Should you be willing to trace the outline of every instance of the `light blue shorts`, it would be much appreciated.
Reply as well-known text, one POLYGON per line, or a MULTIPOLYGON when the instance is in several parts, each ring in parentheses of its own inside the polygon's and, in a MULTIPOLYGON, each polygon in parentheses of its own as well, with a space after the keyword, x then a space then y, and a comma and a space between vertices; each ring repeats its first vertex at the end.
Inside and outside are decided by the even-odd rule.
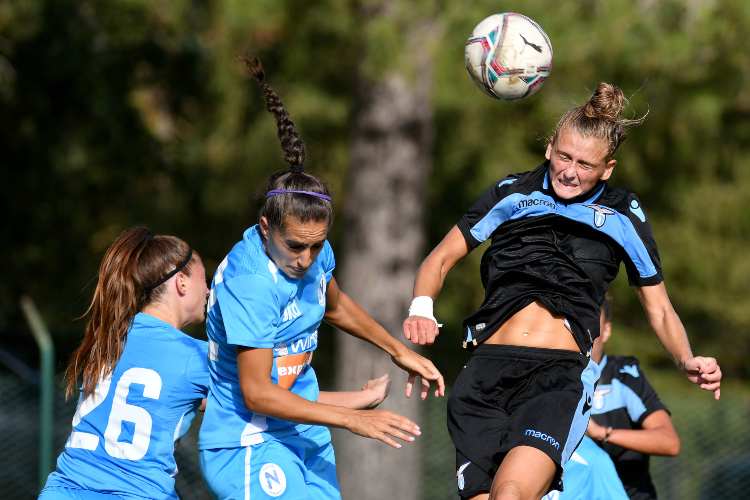
POLYGON ((286 500, 337 500, 341 498, 338 485, 333 447, 331 443, 319 444, 300 436, 292 436, 280 441, 272 440, 246 447, 201 450, 200 455, 201 468, 210 489, 220 500, 251 500, 275 498, 286 500))
POLYGON ((50 486, 44 488, 39 495, 38 500, 120 500, 124 497, 112 494, 101 493, 89 490, 74 488, 69 488, 57 486, 50 486))

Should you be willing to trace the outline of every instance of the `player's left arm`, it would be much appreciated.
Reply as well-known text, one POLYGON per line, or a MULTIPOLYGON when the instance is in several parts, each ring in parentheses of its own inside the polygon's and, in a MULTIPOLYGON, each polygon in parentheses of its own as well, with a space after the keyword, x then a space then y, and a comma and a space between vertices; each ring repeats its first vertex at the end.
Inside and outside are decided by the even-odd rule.
POLYGON ((661 409, 649 414, 643 421, 641 429, 630 429, 606 427, 596 423, 594 419, 590 419, 587 433, 595 440, 603 442, 606 438, 606 442, 623 448, 650 455, 673 456, 679 454, 681 443, 668 411, 661 409))
POLYGON ((445 392, 445 385, 442 375, 430 360, 411 350, 391 335, 358 304, 339 288, 335 278, 331 278, 326 291, 326 310, 324 318, 326 322, 353 336, 369 342, 389 354, 396 365, 408 372, 409 376, 406 386, 406 396, 410 397, 416 377, 420 377, 422 383, 421 398, 425 399, 430 389, 431 382, 436 383, 435 396, 443 396, 445 392))
POLYGON ((691 349, 684 326, 672 305, 663 282, 654 285, 637 287, 637 293, 652 328, 663 345, 673 357, 678 366, 683 370, 690 381, 698 385, 702 389, 713 392, 715 399, 719 400, 722 373, 716 359, 712 357, 694 356, 691 349))
POLYGON ((374 408, 384 401, 388 394, 390 386, 390 379, 387 373, 378 378, 369 380, 359 391, 322 391, 319 393, 318 402, 335 406, 339 406, 354 409, 369 409, 374 408))

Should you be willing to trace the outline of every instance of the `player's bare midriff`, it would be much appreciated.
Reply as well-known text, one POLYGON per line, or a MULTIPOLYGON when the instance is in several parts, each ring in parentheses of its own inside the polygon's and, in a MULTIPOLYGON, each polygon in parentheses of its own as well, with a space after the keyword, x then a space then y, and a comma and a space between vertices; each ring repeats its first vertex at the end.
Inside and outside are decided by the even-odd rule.
POLYGON ((565 325, 565 319, 559 316, 555 316, 541 304, 535 301, 514 314, 483 343, 564 350, 580 352, 572 333, 565 325))

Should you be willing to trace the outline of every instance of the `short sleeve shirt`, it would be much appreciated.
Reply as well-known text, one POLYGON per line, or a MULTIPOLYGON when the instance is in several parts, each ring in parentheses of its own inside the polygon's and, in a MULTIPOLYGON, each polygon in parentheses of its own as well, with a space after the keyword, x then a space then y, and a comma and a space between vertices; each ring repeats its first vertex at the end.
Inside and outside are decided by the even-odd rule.
POLYGON ((111 375, 99 382, 94 393, 87 398, 80 400, 73 419, 72 430, 64 449, 58 458, 56 470, 50 474, 46 485, 111 493, 128 498, 172 499, 177 497, 174 488, 174 475, 178 472, 174 457, 174 442, 183 433, 208 390, 209 377, 206 342, 191 337, 149 314, 139 313, 135 317, 128 333, 124 349, 111 375))
MULTIPOLYGON (((318 329, 325 312, 327 286, 335 266, 335 257, 328 241, 302 279, 294 279, 285 275, 266 254, 257 225, 245 231, 242 241, 236 244, 217 269, 211 287, 206 325, 209 341, 210 392, 200 434, 199 445, 201 449, 238 447, 308 431, 315 426, 299 424, 254 413, 245 406, 239 383, 236 358, 238 348, 247 347, 273 349, 271 381, 308 400, 315 401, 319 394, 317 379, 310 362, 318 343, 318 329)), ((320 436, 330 436, 319 427, 320 436)))
POLYGON ((497 182, 484 193, 456 224, 471 250, 485 241, 491 242, 482 259, 481 276, 485 291, 485 299, 479 310, 464 321, 465 340, 481 342, 517 311, 537 300, 555 314, 566 317, 571 324, 576 341, 583 352, 588 352, 598 333, 599 310, 606 290, 618 272, 620 263, 624 262, 631 284, 637 286, 653 285, 662 281, 660 260, 648 221, 639 199, 632 193, 601 182, 589 192, 570 200, 559 199, 553 191, 549 178, 549 163, 545 162, 533 171, 511 175, 497 182))
MULTIPOLYGON (((605 356, 599 364, 602 369, 601 376, 593 397, 591 414, 593 419, 600 425, 620 429, 640 429, 644 420, 655 411, 662 410, 668 411, 647 379, 641 368, 637 358, 629 356, 605 356)), ((608 443, 601 445, 612 459, 628 492, 638 491, 650 498, 656 498, 649 472, 649 456, 608 443)))

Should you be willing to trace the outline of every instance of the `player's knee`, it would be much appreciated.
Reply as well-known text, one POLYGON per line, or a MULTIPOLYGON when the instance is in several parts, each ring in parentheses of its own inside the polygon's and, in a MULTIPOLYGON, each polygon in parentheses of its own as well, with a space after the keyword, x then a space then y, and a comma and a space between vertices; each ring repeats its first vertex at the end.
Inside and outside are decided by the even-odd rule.
POLYGON ((535 485, 512 479, 508 479, 493 484, 492 490, 490 494, 489 500, 537 500, 543 496, 544 492, 538 490, 535 485))

